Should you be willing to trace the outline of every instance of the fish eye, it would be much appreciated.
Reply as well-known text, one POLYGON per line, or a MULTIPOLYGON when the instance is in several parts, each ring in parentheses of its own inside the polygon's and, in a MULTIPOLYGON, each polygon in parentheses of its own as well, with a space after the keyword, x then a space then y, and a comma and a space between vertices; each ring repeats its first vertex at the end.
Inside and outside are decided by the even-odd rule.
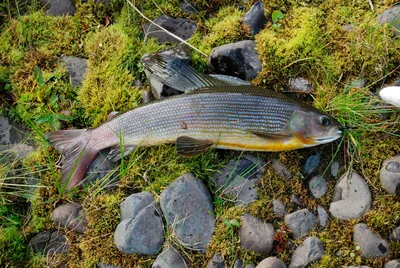
POLYGON ((320 116, 319 118, 319 122, 324 126, 328 126, 330 123, 330 121, 328 117, 326 116, 320 116))

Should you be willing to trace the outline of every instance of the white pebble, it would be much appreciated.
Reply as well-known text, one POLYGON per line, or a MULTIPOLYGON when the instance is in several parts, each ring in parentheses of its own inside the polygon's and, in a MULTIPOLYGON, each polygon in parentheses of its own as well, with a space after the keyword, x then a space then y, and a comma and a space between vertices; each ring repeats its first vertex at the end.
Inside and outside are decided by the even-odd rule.
POLYGON ((398 86, 390 86, 392 87, 387 87, 380 90, 379 94, 382 100, 383 100, 388 103, 400 108, 400 87, 398 86))

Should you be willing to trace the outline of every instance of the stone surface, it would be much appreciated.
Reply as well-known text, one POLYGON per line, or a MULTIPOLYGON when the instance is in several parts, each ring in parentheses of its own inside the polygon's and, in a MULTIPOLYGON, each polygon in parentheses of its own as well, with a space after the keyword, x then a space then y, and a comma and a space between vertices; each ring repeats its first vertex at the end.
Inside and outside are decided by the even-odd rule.
POLYGON ((311 81, 305 78, 301 77, 296 77, 298 78, 290 78, 289 81, 289 91, 291 92, 310 93, 314 91, 314 87, 311 81))
POLYGON ((236 205, 247 204, 257 199, 258 195, 257 190, 257 185, 261 179, 264 172, 264 168, 266 163, 264 159, 249 155, 243 155, 232 160, 224 167, 213 174, 211 178, 215 185, 216 190, 214 191, 218 194, 223 194, 231 199, 235 200, 236 205))
POLYGON ((57 16, 73 15, 74 14, 76 9, 73 1, 71 0, 40 0, 41 4, 48 9, 46 12, 48 15, 57 16))
POLYGON ((311 174, 313 172, 319 167, 321 159, 321 153, 319 152, 315 154, 308 157, 305 164, 303 169, 307 174, 311 174))
POLYGON ((350 82, 349 87, 352 88, 356 88, 361 89, 365 87, 366 85, 366 79, 364 78, 360 78, 362 79, 358 79, 350 82))
POLYGON ((133 218, 137 216, 140 212, 142 210, 146 207, 153 204, 154 206, 155 200, 153 194, 149 192, 139 192, 141 193, 136 193, 129 196, 120 204, 121 217, 121 221, 122 221, 129 218, 133 218))
POLYGON ((70 77, 72 86, 80 86, 82 85, 82 81, 86 72, 88 65, 87 59, 84 59, 72 56, 63 56, 65 57, 61 57, 61 59, 65 64, 67 69, 67 73, 70 77))
POLYGON ((9 118, 5 117, 0 117, 0 152, 2 152, 2 160, 5 162, 11 162, 17 159, 20 159, 24 157, 35 150, 33 146, 34 143, 27 140, 29 131, 27 127, 9 118))
MULTIPOLYGON (((197 25, 194 21, 186 19, 180 18, 174 18, 163 15, 161 15, 154 20, 154 23, 160 26, 179 37, 184 40, 189 39, 197 29, 197 25)), ((146 38, 155 38, 161 43, 180 43, 180 41, 165 32, 155 25, 151 23, 147 23, 143 25, 143 30, 146 38)))
POLYGON ((400 268, 400 259, 396 259, 398 260, 392 260, 386 263, 384 267, 385 268, 400 268))
POLYGON ((54 209, 52 216, 52 220, 57 224, 68 229, 73 230, 80 233, 85 233, 87 223, 82 209, 81 205, 74 203, 65 203, 54 209))
POLYGON ((309 188, 312 194, 315 198, 319 198, 323 197, 326 193, 328 189, 328 182, 320 175, 318 175, 314 177, 309 181, 309 188))
POLYGON ((382 165, 382 167, 380 173, 380 180, 383 188, 390 194, 396 194, 400 197, 400 154, 397 155, 385 160, 382 165))
POLYGON ((331 166, 331 174, 333 177, 337 177, 338 173, 339 173, 339 169, 340 167, 339 163, 340 162, 334 161, 331 166))
POLYGON ((369 189, 367 184, 363 178, 357 173, 353 171, 348 176, 344 175, 336 186, 333 195, 329 210, 333 217, 344 220, 355 218, 359 218, 370 210, 372 201, 372 197, 369 189))
POLYGON ((317 208, 318 214, 318 219, 320 227, 325 228, 327 224, 329 219, 329 215, 325 209, 320 205, 319 204, 317 208))
POLYGON ((43 232, 41 232, 32 237, 28 244, 33 250, 35 252, 44 252, 49 241, 51 236, 51 232, 47 231, 43 232))
POLYGON ((240 242, 243 247, 251 250, 257 253, 262 254, 268 254, 272 251, 273 247, 274 235, 274 229, 271 223, 267 223, 247 213, 245 213, 242 217, 243 222, 240 228, 240 242))
POLYGON ((158 256, 152 266, 154 268, 172 268, 170 267, 177 268, 185 268, 187 267, 185 262, 181 255, 172 247, 167 247, 169 248, 164 249, 158 256))
POLYGON ((249 264, 248 266, 247 264, 245 268, 254 268, 256 267, 252 264, 249 264))
POLYGON ((221 255, 219 253, 215 253, 213 257, 208 264, 207 268, 225 268, 225 264, 223 259, 221 255))
POLYGON ((304 207, 304 203, 298 195, 293 194, 290 196, 290 200, 298 207, 304 207))
POLYGON ((389 236, 389 239, 393 241, 400 241, 400 225, 398 226, 396 226, 398 227, 394 229, 389 236))
POLYGON ((342 26, 342 30, 348 32, 353 30, 354 29, 353 25, 349 24, 344 25, 342 26))
POLYGON ((192 14, 196 13, 197 11, 194 5, 186 0, 184 0, 180 2, 180 7, 182 11, 192 14))
POLYGON ((161 193, 160 198, 161 207, 168 223, 179 240, 196 250, 204 252, 211 238, 214 231, 215 225, 214 209, 212 203, 211 197, 207 189, 203 183, 195 178, 192 173, 185 173, 173 182, 161 193))
POLYGON ((260 262, 256 267, 257 268, 286 268, 286 265, 279 259, 275 257, 268 257, 260 262))
POLYGON ((272 202, 272 209, 275 215, 280 218, 282 218, 287 214, 285 206, 280 200, 274 199, 272 202))
POLYGON ((308 237, 308 238, 304 240, 302 244, 295 250, 291 258, 291 262, 290 263, 289 268, 297 268, 306 267, 312 263, 321 259, 324 253, 324 249, 323 244, 318 238, 312 237, 308 237))
POLYGON ((288 168, 278 159, 274 158, 276 159, 272 159, 272 164, 275 171, 282 177, 286 179, 291 179, 292 177, 292 175, 288 168))
POLYGON ((69 245, 66 237, 65 236, 65 235, 58 231, 53 231, 55 232, 52 232, 49 242, 47 245, 45 252, 45 254, 66 253, 69 251, 69 245))
POLYGON ((317 223, 317 219, 316 216, 307 209, 302 209, 286 215, 284 220, 287 227, 291 230, 293 234, 296 239, 300 238, 307 234, 315 225, 317 223))
POLYGON ((388 242, 384 240, 378 235, 370 230, 366 224, 360 223, 355 225, 354 229, 353 238, 355 244, 359 245, 361 249, 361 254, 363 257, 370 258, 387 257, 389 250, 389 246, 388 242))
POLYGON ((235 260, 235 262, 233 268, 243 268, 243 261, 240 259, 239 259, 235 260))
POLYGON ((249 80, 255 78, 258 72, 260 72, 262 68, 261 62, 258 57, 255 46, 255 42, 251 40, 245 40, 234 43, 232 43, 217 47, 212 50, 209 57, 209 64, 217 73, 227 75, 238 77, 244 80, 249 80))
POLYGON ((152 102, 156 99, 155 98, 151 90, 142 90, 142 100, 143 104, 147 104, 152 102))
POLYGON ((117 227, 114 234, 114 241, 118 249, 127 254, 155 255, 163 245, 164 241, 164 233, 160 210, 158 206, 154 204, 151 204, 144 208, 133 218, 124 219, 117 227))
POLYGON ((250 32, 253 36, 260 32, 265 26, 267 22, 267 18, 265 17, 264 10, 264 5, 261 1, 257 1, 244 16, 243 19, 243 23, 247 25, 249 27, 250 31, 250 32))
POLYGON ((400 29, 400 5, 397 5, 385 11, 377 17, 377 22, 381 24, 385 24, 387 23, 389 24, 396 29, 397 29, 396 33, 396 37, 400 35, 399 31, 400 29))
POLYGON ((110 265, 105 264, 103 263, 99 263, 98 266, 98 268, 120 268, 120 266, 110 265))

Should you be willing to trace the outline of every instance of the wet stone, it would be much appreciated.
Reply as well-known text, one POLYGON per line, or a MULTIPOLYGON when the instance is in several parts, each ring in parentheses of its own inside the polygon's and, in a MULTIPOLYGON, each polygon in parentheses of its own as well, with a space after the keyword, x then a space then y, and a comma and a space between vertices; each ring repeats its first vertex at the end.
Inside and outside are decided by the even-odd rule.
POLYGON ((355 225, 354 229, 353 238, 355 244, 359 245, 361 249, 361 255, 366 258, 370 258, 387 257, 389 250, 389 246, 388 242, 384 240, 378 235, 370 230, 366 224, 360 223, 355 225))
POLYGON ((395 5, 397 6, 394 6, 385 11, 377 17, 377 22, 381 24, 389 24, 396 29, 397 29, 396 33, 396 37, 400 35, 399 31, 400 29, 400 5, 395 5))
POLYGON ((287 227, 291 230, 293 234, 296 239, 300 238, 307 234, 316 224, 317 220, 316 216, 307 209, 302 209, 286 215, 284 220, 287 227))
POLYGON ((315 198, 319 198, 323 197, 326 193, 328 189, 328 182, 321 176, 319 175, 312 178, 309 183, 309 188, 312 194, 315 198))
POLYGON ((311 174, 313 172, 319 167, 321 159, 321 153, 319 152, 315 154, 308 157, 304 166, 304 170, 307 174, 311 174))
POLYGON ((399 268, 400 266, 400 259, 396 259, 398 260, 392 260, 386 263, 384 267, 385 268, 399 268))
POLYGON ((210 268, 225 268, 225 264, 223 259, 221 255, 219 253, 215 253, 211 261, 209 262, 207 267, 210 268))
POLYGON ((400 241, 400 225, 398 226, 396 226, 398 227, 394 229, 389 236, 389 239, 393 241, 400 241))
POLYGON ((52 220, 57 224, 68 229, 73 230, 80 233, 85 233, 87 223, 81 205, 74 203, 65 203, 54 209, 52 216, 52 220))
POLYGON ((272 209, 274 213, 277 217, 282 218, 286 215, 286 210, 285 206, 280 200, 274 199, 272 202, 272 209))
POLYGON ((71 0, 40 0, 40 2, 44 7, 49 9, 46 12, 46 14, 54 16, 59 16, 72 15, 74 14, 76 9, 73 1, 71 0))
POLYGON ((291 258, 291 262, 290 263, 289 268, 297 268, 306 267, 312 263, 321 260, 322 257, 324 253, 324 249, 323 244, 318 238, 312 237, 308 237, 308 238, 304 240, 302 244, 295 250, 291 258))
POLYGON ((290 92, 309 93, 313 92, 314 91, 314 87, 311 81, 305 78, 301 77, 296 77, 298 78, 293 78, 289 79, 289 86, 290 92))
POLYGON ((291 179, 292 177, 292 175, 288 168, 278 159, 273 159, 272 162, 273 167, 276 172, 282 177, 286 179, 291 179))
POLYGON ((177 268, 185 268, 187 267, 184 260, 180 254, 172 247, 167 247, 169 248, 164 249, 158 256, 154 263, 153 262, 152 268, 172 268, 170 267, 177 268))
POLYGON ((274 235, 274 229, 271 223, 266 223, 262 220, 255 217, 247 213, 245 213, 242 217, 243 222, 240 228, 240 242, 243 247, 251 250, 257 253, 262 254, 268 254, 272 251, 273 247, 274 235))
POLYGON ((155 205, 155 200, 153 194, 149 192, 139 192, 141 193, 136 193, 129 196, 120 204, 121 217, 121 221, 129 218, 133 218, 137 216, 140 212, 142 210, 146 207, 150 205, 155 205))
POLYGON ((396 192, 399 191, 397 187, 400 187, 400 154, 397 155, 385 160, 382 165, 382 167, 380 173, 380 179, 382 186, 386 191, 387 193, 392 194, 396 194, 400 196, 400 193, 396 192))
POLYGON ((264 5, 261 1, 257 1, 244 16, 243 19, 243 23, 247 25, 250 29, 250 31, 253 36, 260 32, 265 26, 267 22, 267 19, 264 13, 264 5))
POLYGON ((70 77, 72 86, 80 86, 82 85, 82 81, 86 72, 88 65, 87 59, 84 59, 72 56, 63 56, 65 57, 61 57, 61 59, 65 64, 67 69, 67 73, 70 77))
POLYGON ((257 190, 257 185, 261 179, 264 172, 264 168, 266 163, 264 159, 255 157, 251 155, 244 155, 230 161, 226 166, 213 174, 211 178, 215 185, 217 195, 219 193, 234 199, 237 206, 238 205, 247 204, 257 200, 258 195, 257 190))
POLYGON ((269 257, 263 260, 258 264, 256 268, 286 268, 286 265, 279 259, 275 257, 269 257))
POLYGON ((329 215, 325 209, 321 206, 319 204, 317 208, 318 214, 318 219, 320 227, 325 228, 327 224, 329 219, 329 215))

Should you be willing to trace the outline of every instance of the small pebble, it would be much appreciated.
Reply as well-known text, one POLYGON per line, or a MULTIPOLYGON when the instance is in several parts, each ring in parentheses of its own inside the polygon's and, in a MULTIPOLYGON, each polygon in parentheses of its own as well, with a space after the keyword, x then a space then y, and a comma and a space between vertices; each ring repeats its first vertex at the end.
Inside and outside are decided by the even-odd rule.
POLYGON ((290 200, 297 206, 300 207, 304 207, 304 203, 300 198, 298 195, 293 194, 290 196, 290 200))
POLYGON ((61 226, 80 233, 85 233, 87 223, 81 205, 74 203, 65 203, 54 209, 52 216, 52 220, 57 224, 61 226))
POLYGON ((223 259, 221 255, 219 253, 215 253, 211 261, 209 262, 207 267, 210 268, 225 268, 225 264, 223 259))
POLYGON ((274 213, 277 217, 282 218, 286 215, 286 210, 285 206, 280 200, 274 199, 272 202, 272 209, 274 213))
POLYGON ((308 157, 304 166, 304 171, 308 174, 310 174, 316 170, 320 164, 321 158, 321 153, 319 152, 315 154, 308 157))
POLYGON ((284 219, 285 223, 289 229, 290 230, 291 230, 295 238, 298 239, 302 237, 308 233, 311 229, 313 229, 317 222, 317 220, 316 216, 307 209, 302 209, 286 215, 284 219))
POLYGON ((389 252, 389 246, 388 242, 384 240, 378 235, 370 230, 366 224, 360 223, 355 225, 354 230, 353 239, 356 245, 360 246, 361 250, 361 255, 366 258, 377 258, 381 257, 385 258, 389 252))
POLYGON ((291 262, 290 263, 289 268, 300 268, 309 266, 312 263, 317 261, 321 259, 324 253, 324 249, 323 244, 318 238, 312 237, 308 237, 308 238, 304 240, 302 244, 295 250, 291 258, 291 262))
POLYGON ((385 264, 384 268, 400 268, 400 259, 395 259, 397 260, 392 260, 388 262, 385 264))
POLYGON ((322 228, 326 227, 327 224, 329 219, 329 215, 326 211, 322 206, 318 205, 317 209, 318 213, 318 217, 319 223, 322 228))
POLYGON ((255 217, 247 213, 245 213, 242 217, 243 222, 240 228, 240 242, 243 247, 251 250, 259 254, 268 254, 272 251, 273 247, 274 235, 274 229, 271 223, 266 223, 262 220, 255 217))
POLYGON ((172 247, 167 247, 158 255, 154 263, 153 262, 152 268, 186 268, 187 266, 184 260, 180 254, 172 247))
POLYGON ((296 77, 298 78, 290 78, 289 80, 289 84, 290 92, 311 93, 310 92, 314 91, 314 87, 312 83, 312 82, 305 78, 301 77, 296 77))
POLYGON ((396 190, 399 191, 400 187, 399 190, 397 190, 400 185, 400 154, 397 155, 385 160, 382 165, 382 167, 380 173, 380 181, 381 183, 383 188, 385 189, 387 193, 392 194, 396 194, 400 197, 400 193, 397 193, 396 190))
POLYGON ((269 257, 263 260, 258 264, 256 268, 286 268, 286 265, 279 259, 275 257, 269 257))
POLYGON ((328 185, 327 181, 322 177, 323 176, 317 175, 310 180, 309 184, 309 188, 312 194, 315 198, 319 198, 323 197, 326 193, 328 189, 328 185))
POLYGON ((338 161, 334 161, 331 166, 331 175, 336 178, 339 172, 339 170, 340 166, 338 161))
POLYGON ((257 1, 251 8, 244 16, 243 19, 243 23, 249 26, 250 30, 250 31, 253 36, 260 32, 265 26, 267 22, 267 18, 265 17, 264 10, 264 5, 261 1, 257 1))
POLYGON ((286 179, 291 179, 292 177, 292 175, 288 168, 278 159, 277 160, 276 158, 272 160, 273 167, 276 172, 282 177, 286 179))

